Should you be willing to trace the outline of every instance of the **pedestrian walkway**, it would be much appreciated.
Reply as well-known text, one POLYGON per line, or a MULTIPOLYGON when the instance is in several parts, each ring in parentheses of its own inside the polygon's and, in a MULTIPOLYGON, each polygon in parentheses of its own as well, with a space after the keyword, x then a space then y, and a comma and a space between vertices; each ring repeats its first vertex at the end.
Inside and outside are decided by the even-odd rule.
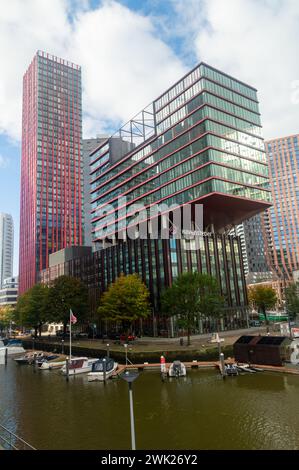
MULTIPOLYGON (((265 334, 266 332, 266 327, 252 327, 250 328, 241 329, 235 330, 231 330, 219 332, 219 337, 230 337, 241 336, 241 335, 262 333, 265 334)), ((179 337, 170 338, 166 337, 142 337, 138 339, 138 344, 153 342, 154 343, 175 343, 179 341, 179 337)), ((206 341, 212 338, 211 337, 212 333, 204 333, 206 334, 193 335, 190 337, 191 341, 200 341, 198 340, 206 341)), ((184 340, 187 340, 187 337, 184 337, 184 340)))

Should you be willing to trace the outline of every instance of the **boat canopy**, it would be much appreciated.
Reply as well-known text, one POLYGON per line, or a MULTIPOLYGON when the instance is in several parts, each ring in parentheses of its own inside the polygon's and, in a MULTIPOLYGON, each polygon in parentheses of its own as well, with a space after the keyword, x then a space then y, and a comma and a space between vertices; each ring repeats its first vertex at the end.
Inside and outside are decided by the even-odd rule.
POLYGON ((12 339, 8 341, 7 346, 22 346, 22 344, 21 340, 13 339, 12 339))
POLYGON ((110 358, 106 357, 100 359, 94 363, 93 362, 92 368, 92 372, 104 372, 104 364, 103 359, 106 359, 106 372, 112 371, 115 363, 113 359, 109 357, 110 358))

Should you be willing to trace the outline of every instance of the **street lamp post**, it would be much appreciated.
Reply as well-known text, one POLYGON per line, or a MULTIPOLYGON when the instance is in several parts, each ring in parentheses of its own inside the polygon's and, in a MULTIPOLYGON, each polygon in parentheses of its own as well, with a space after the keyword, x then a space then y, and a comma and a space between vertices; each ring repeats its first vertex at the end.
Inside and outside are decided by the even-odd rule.
POLYGON ((125 380, 128 384, 129 388, 129 392, 130 412, 130 416, 131 438, 131 448, 132 450, 136 450, 136 439, 135 434, 134 413, 134 409, 133 396, 132 383, 137 379, 139 375, 137 371, 128 371, 128 370, 121 374, 121 378, 125 380))
POLYGON ((288 308, 286 296, 286 278, 285 271, 283 271, 283 279, 284 295, 285 301, 284 299, 284 304, 288 320, 289 334, 290 339, 292 340, 292 332, 291 325, 290 314, 288 308))
POLYGON ((109 358, 110 357, 110 353, 109 346, 110 346, 108 342, 107 344, 107 357, 109 358))

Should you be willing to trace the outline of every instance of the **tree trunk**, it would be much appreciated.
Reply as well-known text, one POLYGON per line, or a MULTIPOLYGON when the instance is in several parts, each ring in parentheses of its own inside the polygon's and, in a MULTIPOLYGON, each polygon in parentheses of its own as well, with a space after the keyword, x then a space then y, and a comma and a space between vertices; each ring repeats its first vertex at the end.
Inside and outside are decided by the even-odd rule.
POLYGON ((38 331, 39 329, 39 337, 41 337, 42 327, 42 323, 40 323, 39 326, 38 331))
POLYGON ((64 323, 63 325, 63 329, 64 335, 66 335, 67 329, 67 323, 64 323))
POLYGON ((36 326, 34 327, 35 333, 35 338, 37 338, 38 334, 38 326, 36 326))
POLYGON ((187 337, 188 337, 187 341, 187 345, 190 346, 191 344, 190 335, 191 337, 191 329, 189 325, 188 324, 187 331, 187 337))
POLYGON ((266 330, 268 334, 269 332, 269 321, 266 313, 266 309, 263 305, 262 310, 263 314, 265 318, 266 326, 266 330))

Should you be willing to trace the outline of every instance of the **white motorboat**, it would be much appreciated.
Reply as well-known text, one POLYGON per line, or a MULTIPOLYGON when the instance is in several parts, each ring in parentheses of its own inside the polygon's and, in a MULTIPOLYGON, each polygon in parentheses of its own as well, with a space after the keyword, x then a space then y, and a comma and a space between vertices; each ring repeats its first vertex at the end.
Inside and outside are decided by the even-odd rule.
POLYGON ((48 361, 43 361, 40 366, 39 368, 42 370, 48 370, 57 369, 61 369, 64 365, 65 367, 66 362, 65 360, 61 361, 57 360, 52 360, 48 361))
POLYGON ((107 379, 112 376, 114 372, 117 368, 118 367, 118 363, 113 360, 113 359, 109 357, 105 357, 98 360, 92 364, 92 368, 91 372, 88 373, 88 381, 104 381, 105 377, 107 379), (105 372, 106 369, 106 374, 105 372))
MULTIPOLYGON (((48 369, 50 369, 50 365, 56 361, 58 361, 60 360, 60 356, 56 354, 52 354, 44 357, 37 361, 37 364, 39 368, 43 370, 48 369)), ((62 368, 62 365, 61 366, 62 368)))
POLYGON ((249 364, 245 364, 241 365, 237 364, 236 368, 242 372, 255 373, 256 373, 256 370, 250 368, 249 364))
POLYGON ((231 376, 235 376, 239 375, 239 372, 237 367, 236 364, 225 364, 225 369, 226 375, 231 376))
POLYGON ((34 360, 34 358, 35 356, 38 363, 42 358, 46 357, 45 356, 43 352, 28 352, 30 353, 26 353, 25 355, 15 359, 13 360, 16 362, 20 365, 25 365, 32 364, 34 360))
MULTIPOLYGON (((94 363, 100 359, 97 358, 93 359, 89 359, 86 357, 79 357, 77 358, 72 358, 69 363, 69 375, 76 375, 78 374, 91 372, 92 367, 93 363, 94 363)), ((65 376, 67 372, 66 367, 66 363, 62 368, 61 371, 65 376)))
POLYGON ((169 377, 181 377, 186 376, 186 367, 181 361, 177 360, 176 360, 170 365, 168 373, 169 377))
POLYGON ((25 350, 20 340, 9 340, 5 345, 3 341, 0 341, 0 350, 2 354, 4 353, 5 355, 5 349, 7 349, 7 354, 9 355, 20 354, 25 352, 25 350))

